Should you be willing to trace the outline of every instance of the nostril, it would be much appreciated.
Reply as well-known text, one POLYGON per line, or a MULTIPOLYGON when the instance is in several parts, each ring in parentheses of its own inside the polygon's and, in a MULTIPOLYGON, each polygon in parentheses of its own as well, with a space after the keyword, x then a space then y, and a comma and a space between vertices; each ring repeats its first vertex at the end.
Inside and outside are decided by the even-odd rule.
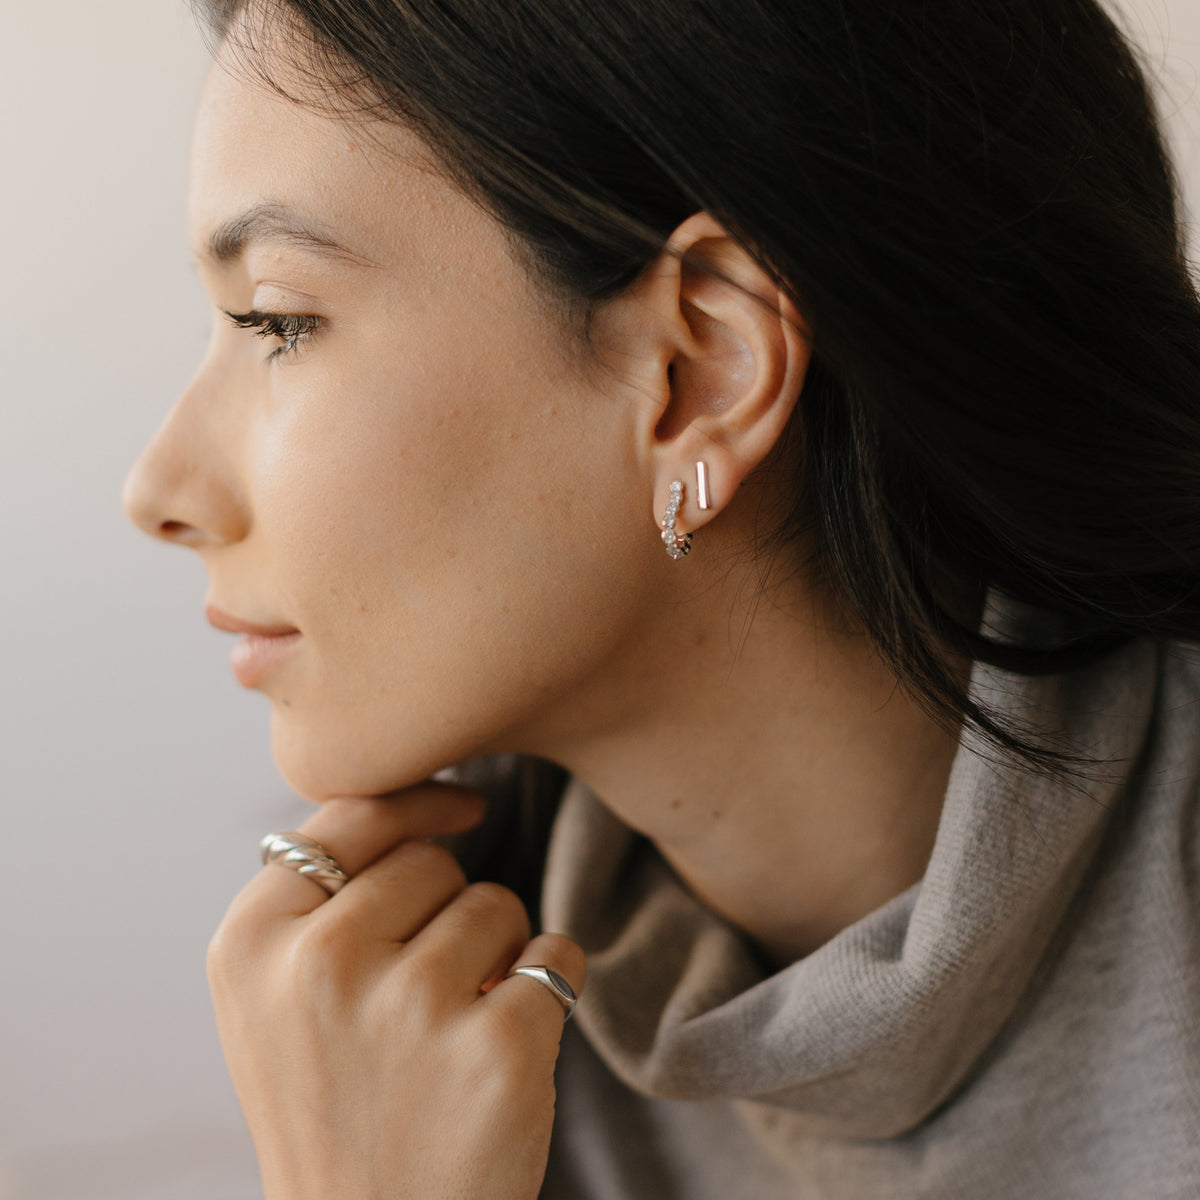
POLYGON ((179 542, 186 541, 196 533, 194 527, 186 523, 173 520, 169 520, 159 523, 159 534, 162 538, 179 542))

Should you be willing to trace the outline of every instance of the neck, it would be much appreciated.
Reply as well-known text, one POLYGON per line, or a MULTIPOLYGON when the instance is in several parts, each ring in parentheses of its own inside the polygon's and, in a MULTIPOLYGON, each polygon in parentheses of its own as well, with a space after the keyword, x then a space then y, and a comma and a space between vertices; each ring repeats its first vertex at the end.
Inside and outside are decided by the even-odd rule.
POLYGON ((941 728, 903 691, 864 638, 820 617, 812 595, 772 593, 773 602, 756 604, 730 572, 714 571, 663 613, 611 660, 585 694, 558 699, 536 745, 521 748, 557 762, 582 780, 623 821, 652 840, 697 897, 748 935, 776 966, 792 962, 920 880, 931 852, 958 736, 941 728))

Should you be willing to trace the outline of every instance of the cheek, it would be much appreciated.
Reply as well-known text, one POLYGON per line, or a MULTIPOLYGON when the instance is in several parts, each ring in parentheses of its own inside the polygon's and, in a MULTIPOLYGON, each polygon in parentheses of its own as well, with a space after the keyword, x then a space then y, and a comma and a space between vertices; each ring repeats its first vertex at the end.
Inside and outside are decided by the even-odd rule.
POLYGON ((511 353, 416 364, 391 355, 392 369, 331 369, 327 393, 313 371, 309 391, 274 428, 259 507, 278 576, 297 607, 287 615, 308 634, 304 655, 278 689, 274 741, 280 767, 301 794, 390 790, 467 755, 506 728, 520 724, 597 667, 625 635, 637 604, 637 554, 629 533, 645 522, 645 506, 596 447, 617 442, 617 412, 529 355, 511 353))
POLYGON ((342 656, 424 593, 419 584, 457 551, 445 534, 461 450, 447 434, 437 395, 399 375, 365 371, 333 359, 306 373, 303 390, 295 389, 285 410, 273 414, 268 435, 262 439, 255 477, 261 482, 253 505, 274 570, 294 607, 291 617, 321 647, 342 656))

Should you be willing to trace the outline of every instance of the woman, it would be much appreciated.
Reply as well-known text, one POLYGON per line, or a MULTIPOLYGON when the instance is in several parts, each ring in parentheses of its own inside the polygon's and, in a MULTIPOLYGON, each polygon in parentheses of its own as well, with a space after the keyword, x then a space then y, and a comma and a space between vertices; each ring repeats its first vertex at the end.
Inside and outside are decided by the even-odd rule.
POLYGON ((247 636, 233 653, 238 678, 271 700, 273 753, 292 787, 321 806, 300 831, 267 835, 267 865, 234 901, 211 946, 209 968, 224 1049, 255 1140, 267 1197, 1180 1197, 1200 1190, 1196 894, 1197 667, 1186 647, 1200 633, 1200 312, 1183 257, 1172 176, 1135 56, 1092 0, 936 4, 523 0, 497 6, 458 0, 232 0, 204 5, 216 48, 193 139, 188 228, 216 318, 208 356, 126 482, 125 506, 146 533, 197 550, 210 574, 209 620, 247 636))

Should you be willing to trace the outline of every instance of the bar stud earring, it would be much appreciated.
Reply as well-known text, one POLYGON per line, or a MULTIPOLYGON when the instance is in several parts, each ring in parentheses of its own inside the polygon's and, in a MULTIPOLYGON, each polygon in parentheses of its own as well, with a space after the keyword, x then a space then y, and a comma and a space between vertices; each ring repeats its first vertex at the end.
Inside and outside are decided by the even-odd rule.
POLYGON ((669 498, 663 521, 662 540, 666 545, 667 551, 672 559, 680 559, 688 554, 691 546, 692 532, 681 535, 677 534, 674 528, 682 498, 683 484, 681 480, 674 480, 669 486, 669 498))
POLYGON ((702 461, 696 461, 697 485, 697 504, 699 509, 707 511, 710 507, 710 499, 706 464, 702 461))

